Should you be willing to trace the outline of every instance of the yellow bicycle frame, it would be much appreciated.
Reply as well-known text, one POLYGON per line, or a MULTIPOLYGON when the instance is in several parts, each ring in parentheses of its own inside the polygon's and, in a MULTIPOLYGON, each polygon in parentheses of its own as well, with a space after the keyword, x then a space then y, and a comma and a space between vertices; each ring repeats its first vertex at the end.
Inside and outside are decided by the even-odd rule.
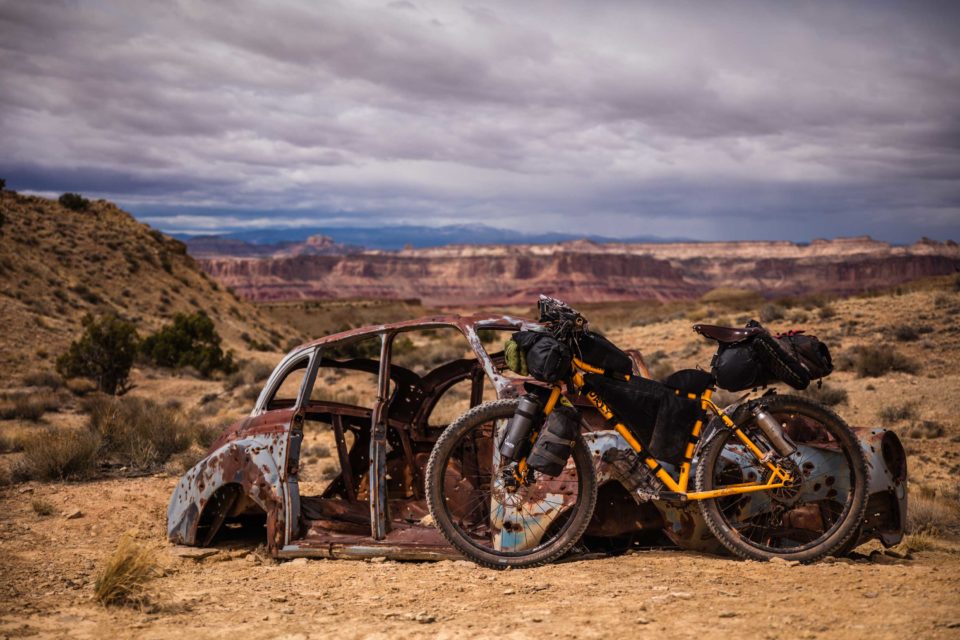
MULTIPOLYGON (((750 482, 737 484, 710 491, 688 492, 691 462, 703 425, 703 420, 697 420, 693 426, 680 468, 678 479, 674 479, 653 457, 646 453, 643 446, 621 422, 615 422, 615 429, 642 459, 651 471, 669 490, 678 494, 685 500, 699 500, 780 488, 792 480, 791 474, 766 458, 764 452, 711 400, 712 390, 708 389, 700 396, 688 394, 689 399, 700 400, 702 409, 718 416, 755 457, 772 472, 766 482, 750 482)), ((604 370, 590 365, 574 357, 573 361, 574 373, 571 381, 579 392, 584 386, 583 372, 604 375, 604 370)), ((607 420, 614 421, 615 417, 612 412, 595 392, 589 390, 585 396, 607 420)), ((556 383, 544 408, 544 414, 549 415, 562 395, 562 386, 556 383)), ((522 475, 526 470, 526 458, 518 464, 518 472, 522 475)), ((623 376, 626 381, 631 376, 623 376)))

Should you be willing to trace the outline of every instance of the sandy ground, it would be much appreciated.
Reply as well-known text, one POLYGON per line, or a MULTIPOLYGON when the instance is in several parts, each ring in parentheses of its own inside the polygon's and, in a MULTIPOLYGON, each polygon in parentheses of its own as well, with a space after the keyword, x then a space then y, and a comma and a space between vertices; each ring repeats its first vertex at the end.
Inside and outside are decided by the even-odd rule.
MULTIPOLYGON (((955 553, 923 549, 904 557, 881 554, 875 544, 859 548, 860 559, 841 559, 804 567, 781 562, 762 564, 676 551, 641 551, 622 556, 575 560, 530 570, 494 572, 466 562, 414 563, 305 560, 277 563, 255 548, 262 538, 223 542, 213 555, 200 559, 186 557, 165 541, 166 505, 177 478, 172 464, 167 474, 76 483, 31 483, 0 487, 0 637, 77 638, 240 638, 553 637, 699 637, 710 634, 757 638, 960 638, 960 554, 955 540, 946 545, 955 553), (126 532, 156 553, 164 573, 153 582, 153 604, 142 611, 99 606, 92 597, 96 574, 126 532), (54 515, 38 516, 30 505, 36 497, 54 505, 54 515)), ((888 425, 900 435, 909 455, 911 496, 924 489, 955 500, 960 460, 960 421, 945 399, 960 394, 960 329, 956 322, 960 299, 957 293, 913 292, 900 296, 835 301, 836 315, 822 320, 811 310, 807 321, 788 318, 774 324, 779 328, 801 325, 826 338, 838 353, 861 344, 889 344, 923 365, 914 373, 892 372, 878 378, 859 378, 851 371, 837 371, 828 382, 849 392, 849 399, 835 409, 853 425, 878 426, 881 408, 906 402, 916 402, 918 417, 888 425), (909 323, 930 325, 934 331, 911 343, 891 340, 890 327, 909 323), (911 435, 918 419, 941 424, 944 434, 929 440, 911 435)), ((221 382, 136 371, 134 396, 177 400, 217 423, 241 416, 253 402, 246 385, 228 393, 221 382)), ((709 364, 712 347, 690 331, 691 318, 614 330, 608 335, 623 347, 639 347, 648 355, 660 348, 672 368, 709 364)), ((49 425, 81 427, 84 419, 72 404, 34 424, 2 421, 5 434, 49 425)), ((321 482, 332 459, 318 453, 306 463, 307 479, 321 482)), ((332 443, 319 439, 309 446, 329 450, 332 443)), ((261 354, 263 364, 273 364, 279 355, 261 354)))
POLYGON ((165 476, 104 480, 80 484, 29 484, 2 489, 0 499, 0 637, 81 638, 242 638, 555 637, 559 638, 700 637, 705 633, 757 638, 960 638, 960 556, 925 550, 906 560, 878 553, 860 560, 840 559, 806 567, 780 562, 762 564, 676 551, 641 551, 622 556, 575 560, 530 570, 491 571, 466 562, 414 563, 317 560, 274 561, 259 554, 249 540, 222 544, 215 555, 200 560, 182 557, 164 539, 166 502, 176 478, 165 476), (165 574, 153 582, 154 604, 144 611, 101 607, 91 596, 97 569, 128 530, 143 544, 156 550, 165 574), (59 512, 46 518, 34 515, 29 504, 34 497, 45 497, 59 512))

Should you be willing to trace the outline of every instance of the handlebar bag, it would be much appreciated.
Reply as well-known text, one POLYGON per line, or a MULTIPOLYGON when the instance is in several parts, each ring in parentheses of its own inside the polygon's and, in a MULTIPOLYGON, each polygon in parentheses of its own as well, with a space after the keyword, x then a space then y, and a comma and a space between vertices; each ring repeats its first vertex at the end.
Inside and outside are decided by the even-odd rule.
POLYGON ((564 378, 569 374, 572 361, 572 354, 569 347, 555 338, 551 334, 532 331, 521 331, 513 334, 512 338, 524 352, 528 371, 535 379, 545 382, 552 383, 564 378))

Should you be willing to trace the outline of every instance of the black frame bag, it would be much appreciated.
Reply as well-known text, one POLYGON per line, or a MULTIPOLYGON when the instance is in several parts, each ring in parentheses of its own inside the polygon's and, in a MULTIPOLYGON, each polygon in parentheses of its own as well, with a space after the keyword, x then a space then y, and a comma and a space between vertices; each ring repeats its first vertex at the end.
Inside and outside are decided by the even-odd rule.
POLYGON ((679 396, 669 387, 656 381, 642 378, 632 378, 629 382, 595 374, 585 374, 588 389, 596 393, 603 402, 613 413, 618 421, 624 424, 655 459, 673 463, 681 461, 694 422, 703 414, 699 400, 692 400, 684 396, 679 396))

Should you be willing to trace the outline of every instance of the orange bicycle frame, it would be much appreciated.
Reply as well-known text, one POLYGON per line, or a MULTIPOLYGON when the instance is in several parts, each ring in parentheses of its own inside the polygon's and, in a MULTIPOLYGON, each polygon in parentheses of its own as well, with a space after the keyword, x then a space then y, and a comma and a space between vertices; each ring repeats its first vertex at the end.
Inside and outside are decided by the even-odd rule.
MULTIPOLYGON (((752 482, 740 483, 709 491, 688 492, 692 459, 703 425, 703 419, 697 420, 693 426, 676 479, 654 458, 650 455, 624 424, 617 421, 613 413, 595 392, 589 391, 584 395, 597 409, 602 416, 615 424, 615 429, 645 463, 650 470, 669 490, 685 500, 699 500, 780 488, 792 479, 789 473, 768 459, 762 450, 731 419, 724 411, 711 400, 712 390, 708 389, 700 396, 687 394, 688 398, 700 401, 702 409, 718 416, 726 427, 730 429, 757 460, 772 472, 766 482, 752 482)), ((590 365, 574 357, 572 382, 577 391, 581 391, 585 384, 583 373, 605 374, 604 370, 590 365)), ((544 414, 549 415, 562 395, 562 386, 558 383, 553 386, 550 396, 544 408, 544 414)), ((517 470, 522 474, 526 469, 526 460, 522 459, 517 470)), ((628 381, 630 376, 623 376, 628 381)))

